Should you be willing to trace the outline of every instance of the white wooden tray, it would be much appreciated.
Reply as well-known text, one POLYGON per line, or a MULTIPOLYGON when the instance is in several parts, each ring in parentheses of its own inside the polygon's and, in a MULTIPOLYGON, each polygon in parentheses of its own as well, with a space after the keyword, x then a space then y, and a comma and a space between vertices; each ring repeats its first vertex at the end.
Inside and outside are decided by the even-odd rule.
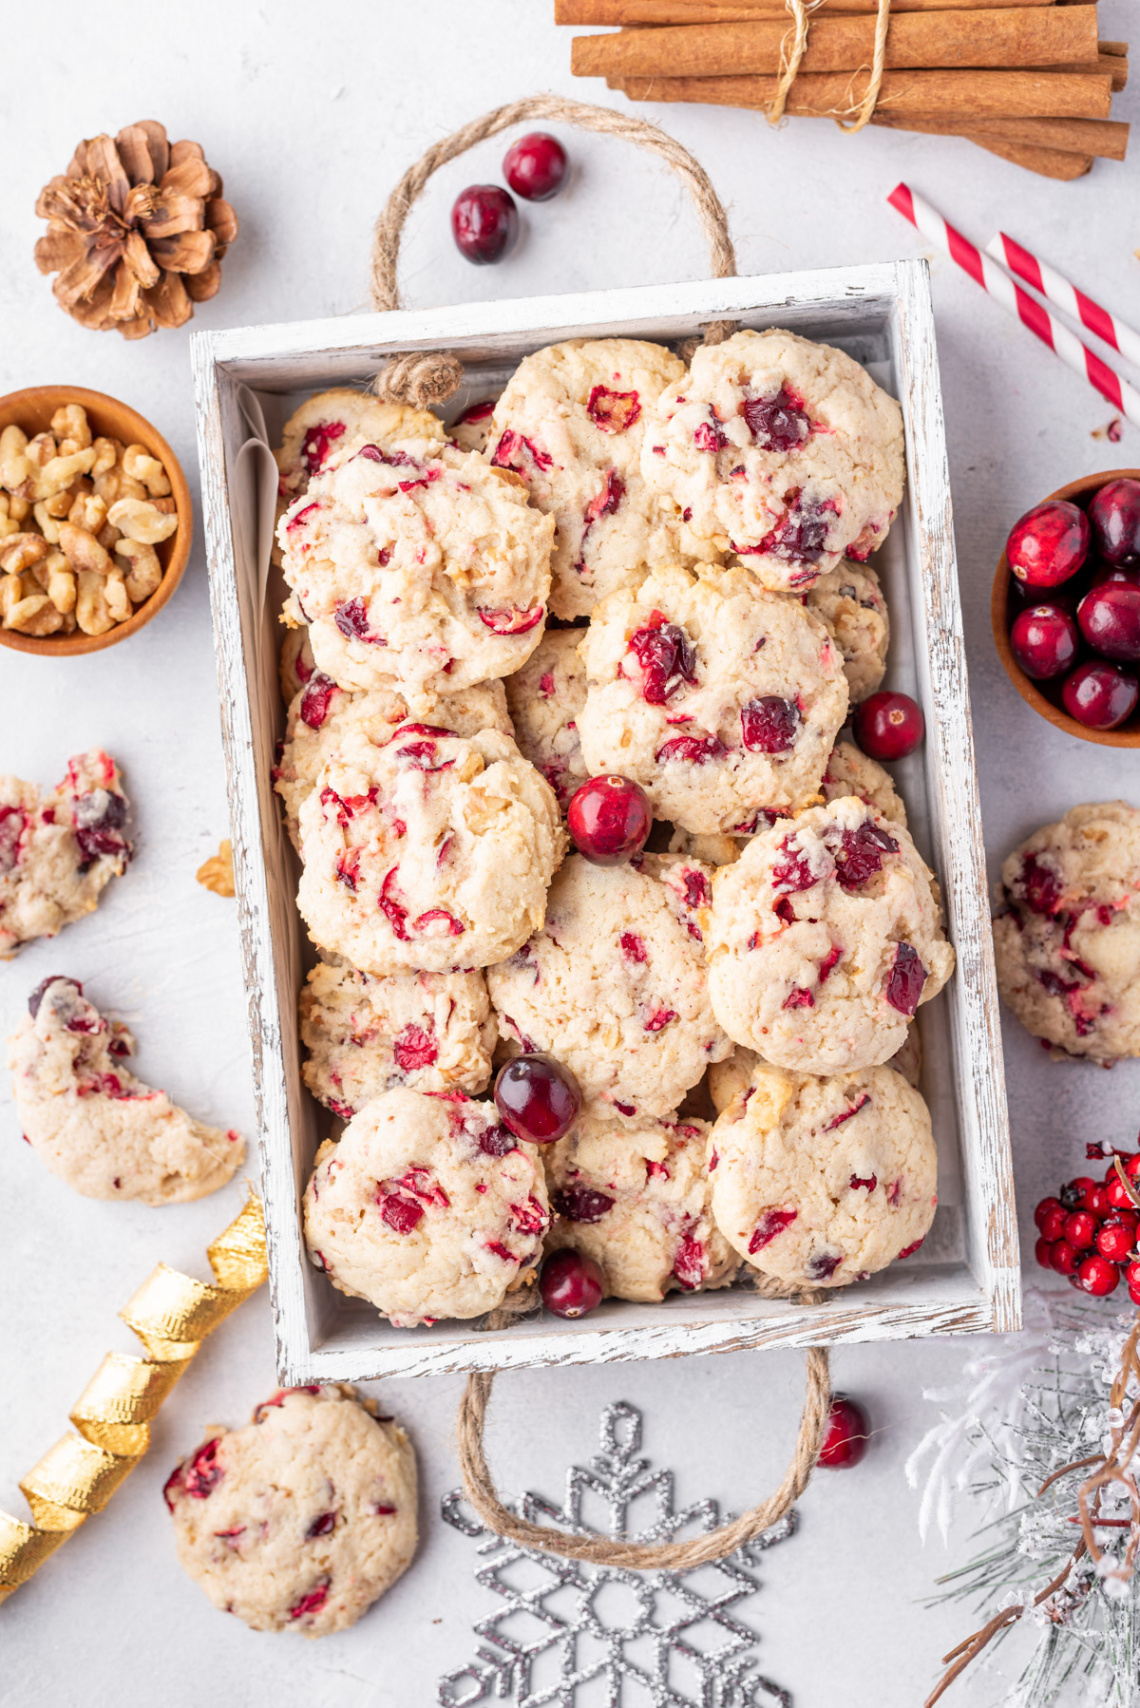
POLYGON ((936 350, 926 262, 910 262, 672 285, 200 333, 191 338, 207 545, 231 808, 238 906, 247 984, 280 1380, 287 1383, 664 1356, 758 1347, 1012 1330, 1020 1326, 1020 1273, 1001 1046, 936 350), (925 1062, 923 1080, 938 1146, 940 1207, 922 1251, 815 1307, 765 1300, 744 1282, 726 1291, 673 1295, 655 1306, 609 1301, 579 1323, 538 1316, 493 1333, 460 1321, 412 1330, 393 1329, 365 1302, 344 1299, 305 1259, 299 1201, 328 1117, 301 1085, 295 1002, 312 951, 294 905, 297 867, 281 823, 269 773, 285 717, 277 686, 281 579, 266 567, 272 516, 272 483, 260 445, 246 445, 263 412, 271 443, 301 394, 330 386, 366 382, 392 353, 445 348, 461 354, 469 382, 445 414, 498 391, 522 355, 563 338, 621 334, 671 343, 719 317, 757 328, 778 325, 844 347, 902 402, 907 440, 907 497, 877 562, 893 616, 888 684, 914 694, 925 710, 928 737, 921 750, 896 768, 916 841, 939 875, 959 968, 944 993, 920 1010, 925 1062))

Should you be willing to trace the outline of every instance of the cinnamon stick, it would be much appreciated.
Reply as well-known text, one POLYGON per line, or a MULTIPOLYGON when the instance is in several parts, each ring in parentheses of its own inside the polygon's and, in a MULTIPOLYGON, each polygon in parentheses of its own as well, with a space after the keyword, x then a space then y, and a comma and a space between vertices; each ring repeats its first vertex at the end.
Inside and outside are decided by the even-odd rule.
POLYGON ((905 117, 891 111, 876 111, 870 122, 880 127, 927 134, 967 136, 978 142, 987 139, 1007 145, 1056 151, 1122 161, 1126 155, 1130 125, 1117 121, 1035 118, 1001 119, 905 117))
MULTIPOLYGON (((888 69, 950 67, 1021 67, 1067 63, 1098 63, 1097 13, 1093 4, 987 10, 908 13, 892 16, 887 33, 885 64, 888 69)), ((606 35, 573 38, 571 68, 575 75, 608 77, 671 76, 683 67, 686 76, 708 76, 778 73, 789 24, 775 20, 637 28, 606 35)), ((812 24, 802 62, 803 73, 844 71, 872 63, 876 20, 870 16, 820 16, 812 24)))
MULTIPOLYGON (((1102 52, 1098 56, 1097 69, 1111 75, 1113 92, 1118 93, 1126 87, 1128 79, 1128 56, 1109 55, 1102 52)), ((1052 70, 1067 71, 1091 69, 1083 62, 1079 64, 1063 64, 1046 68, 1052 70)))
MULTIPOLYGON (((986 70, 970 71, 929 69, 884 72, 876 112, 901 116, 989 118, 1043 117, 1107 119, 1111 111, 1111 77, 1094 71, 1069 73, 1031 70, 986 70)), ((766 110, 775 96, 777 77, 773 76, 612 78, 609 87, 623 90, 632 101, 681 102, 766 110)), ((835 117, 856 107, 868 88, 868 72, 798 75, 789 94, 786 110, 791 115, 835 117)))
POLYGON ((1090 173, 1094 157, 1042 148, 1028 148, 999 143, 980 134, 969 138, 988 151, 1016 165, 1055 180, 1070 181, 1090 173))
MULTIPOLYGON (((789 15, 782 0, 555 0, 555 23, 560 25, 609 26, 640 24, 684 24, 782 19, 786 25, 789 15)), ((893 0, 892 13, 1009 8, 1010 0, 893 0)), ((876 0, 819 0, 817 14, 875 14, 876 0)), ((1016 0, 1020 7, 1054 5, 1057 0, 1016 0)))

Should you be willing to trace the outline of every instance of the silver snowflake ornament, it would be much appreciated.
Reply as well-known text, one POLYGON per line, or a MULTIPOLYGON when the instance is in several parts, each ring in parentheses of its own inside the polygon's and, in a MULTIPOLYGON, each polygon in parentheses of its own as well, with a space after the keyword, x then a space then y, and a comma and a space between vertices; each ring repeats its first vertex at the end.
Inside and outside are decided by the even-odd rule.
MULTIPOLYGON (((791 1708, 791 1696, 756 1671, 756 1635, 730 1612, 760 1587, 756 1573, 760 1552, 794 1534, 795 1511, 725 1560, 686 1571, 640 1572, 574 1562, 523 1547, 488 1530, 474 1518, 457 1489, 442 1498, 442 1517, 479 1545, 476 1581, 499 1598, 499 1608, 474 1626, 478 1646, 473 1660, 440 1680, 437 1699, 443 1708, 466 1708, 494 1700, 528 1708, 572 1708, 588 1701, 592 1708, 631 1708, 634 1702, 660 1708, 791 1708)), ((569 1466, 562 1506, 531 1492, 508 1504, 526 1519, 575 1532, 651 1543, 714 1530, 720 1522, 719 1503, 707 1499, 675 1511, 673 1474, 640 1457, 642 1414, 623 1401, 602 1410, 599 1451, 586 1466, 569 1466)))

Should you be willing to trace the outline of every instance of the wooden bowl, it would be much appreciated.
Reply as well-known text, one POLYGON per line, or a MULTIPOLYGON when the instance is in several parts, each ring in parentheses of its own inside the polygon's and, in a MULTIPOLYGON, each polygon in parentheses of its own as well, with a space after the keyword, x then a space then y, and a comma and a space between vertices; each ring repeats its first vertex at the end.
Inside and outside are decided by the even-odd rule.
MULTIPOLYGON (((1122 725, 1108 730, 1096 730, 1077 721, 1065 710, 1061 697, 1062 676, 1045 682, 1029 679, 1014 657, 1009 640, 1011 575, 1004 550, 995 573, 991 602, 992 627, 997 650, 1009 678, 1027 703, 1054 726, 1083 741, 1124 748, 1140 748, 1140 705, 1122 725)), ((1118 469, 1083 477, 1048 495, 1049 499, 1070 500, 1079 503, 1105 484, 1121 478, 1140 480, 1140 469, 1118 469)), ((1047 602, 1051 589, 1041 589, 1041 602, 1047 602)))
POLYGON ((105 394, 75 386, 52 386, 28 387, 0 398, 0 431, 14 423, 30 436, 49 429, 54 411, 67 403, 77 403, 86 410, 93 436, 115 437, 125 445, 139 443, 163 464, 170 482, 179 522, 178 528, 168 539, 154 546, 164 573, 158 588, 126 621, 95 637, 78 630, 71 634, 35 637, 0 627, 0 644, 25 652, 54 656, 82 654, 104 649, 132 636, 153 618, 171 598, 183 574, 192 545, 193 523, 191 495, 182 469, 168 443, 146 419, 122 402, 105 394))

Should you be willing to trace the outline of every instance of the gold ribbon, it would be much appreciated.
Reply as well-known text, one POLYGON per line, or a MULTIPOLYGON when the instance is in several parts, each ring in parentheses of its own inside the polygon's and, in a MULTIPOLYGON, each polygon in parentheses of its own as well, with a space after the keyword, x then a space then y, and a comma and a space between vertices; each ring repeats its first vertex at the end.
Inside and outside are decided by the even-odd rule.
POLYGON ((149 1448, 151 1421, 207 1336, 268 1278, 264 1216, 260 1200, 252 1193, 243 1211, 206 1251, 217 1284, 206 1284, 160 1264, 119 1314, 146 1348, 146 1358, 114 1352, 106 1356, 69 1416, 79 1434, 64 1435, 19 1483, 33 1515, 30 1525, 0 1511, 0 1603, 7 1599, 92 1513, 100 1511, 149 1448))

